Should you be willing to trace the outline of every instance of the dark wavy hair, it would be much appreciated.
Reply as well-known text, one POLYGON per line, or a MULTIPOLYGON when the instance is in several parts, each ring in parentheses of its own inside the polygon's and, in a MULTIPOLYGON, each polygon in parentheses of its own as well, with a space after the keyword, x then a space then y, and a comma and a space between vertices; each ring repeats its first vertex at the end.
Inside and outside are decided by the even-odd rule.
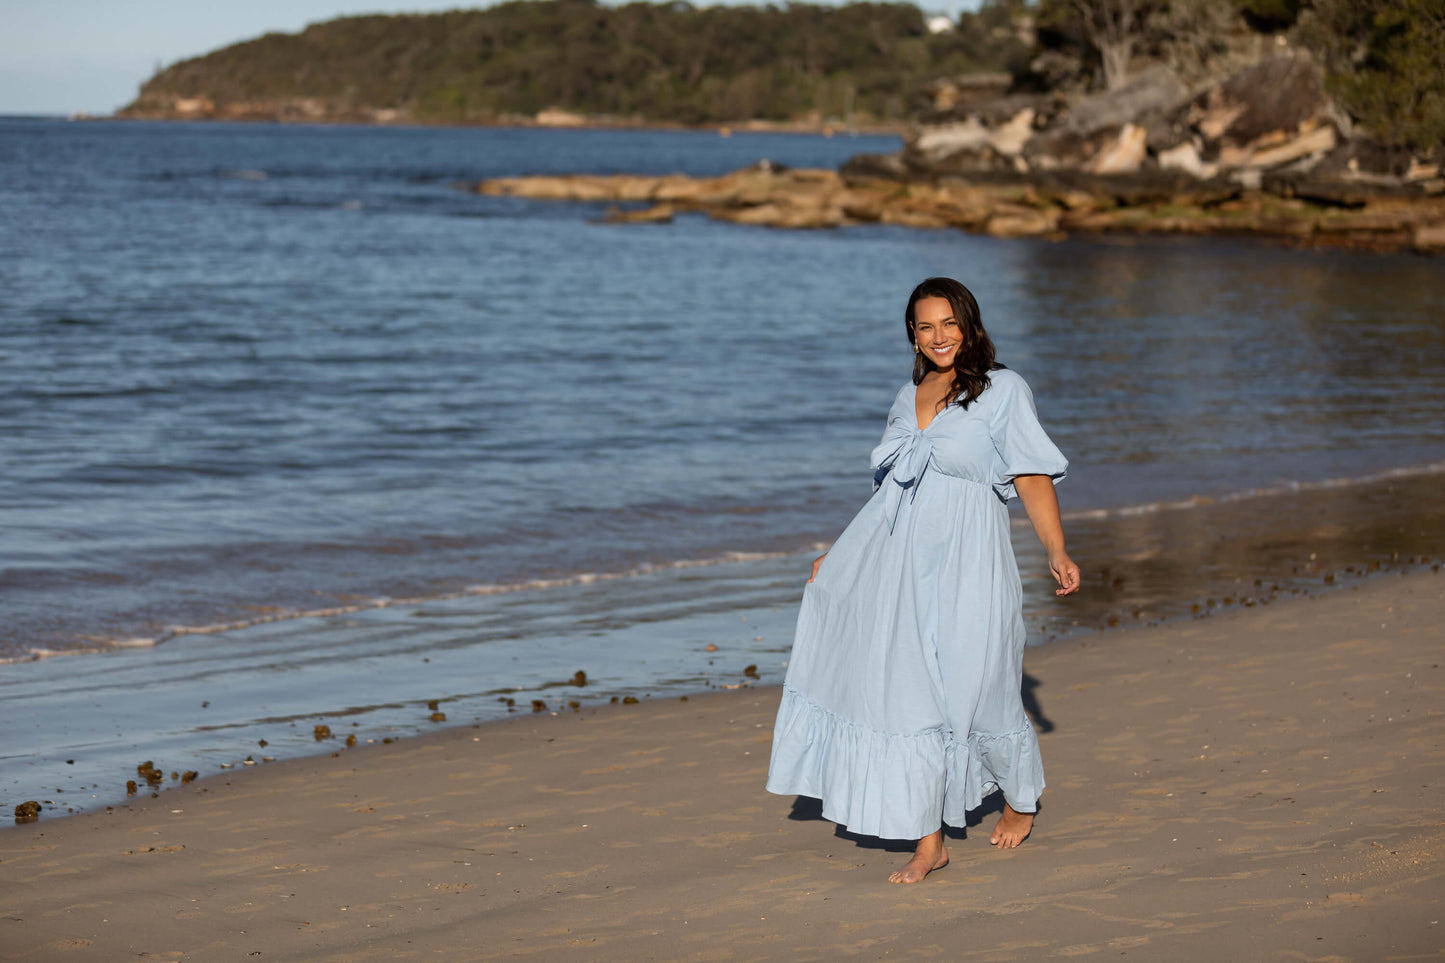
MULTIPOLYGON (((919 300, 937 297, 947 300, 963 334, 963 342, 956 356, 953 382, 946 396, 946 403, 958 403, 966 409, 990 384, 989 372, 1005 367, 995 361, 995 348, 983 326, 978 305, 969 289, 954 279, 943 277, 931 277, 918 284, 910 295, 905 312, 905 328, 910 343, 917 347, 914 332, 915 306, 919 300)), ((936 367, 924 353, 916 351, 912 379, 916 386, 927 373, 936 367)))

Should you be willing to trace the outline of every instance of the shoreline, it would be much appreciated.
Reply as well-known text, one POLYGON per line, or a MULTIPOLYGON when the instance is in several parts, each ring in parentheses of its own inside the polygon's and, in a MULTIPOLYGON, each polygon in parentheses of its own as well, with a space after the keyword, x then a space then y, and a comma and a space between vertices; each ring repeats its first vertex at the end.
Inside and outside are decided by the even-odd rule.
POLYGON ((92 114, 83 113, 43 116, 74 122, 228 123, 291 126, 387 128, 524 129, 660 131, 713 133, 726 137, 736 134, 795 134, 825 136, 905 136, 912 122, 824 122, 751 120, 692 124, 619 118, 611 121, 595 117, 583 118, 576 122, 554 122, 519 116, 465 122, 455 121, 429 121, 415 118, 384 120, 274 116, 219 116, 92 114))
MULTIPOLYGON (((348 714, 323 710, 304 714, 305 725, 321 719, 313 728, 327 730, 324 736, 296 730, 303 751, 276 756, 262 754, 262 749, 286 753, 265 740, 243 760, 233 759, 210 773, 189 772, 186 781, 179 781, 184 764, 178 769, 169 764, 154 767, 162 776, 160 783, 146 785, 142 773, 136 774, 137 791, 121 796, 119 788, 87 809, 68 809, 62 813, 53 799, 6 799, 0 805, 12 810, 38 802, 37 819, 0 823, 0 839, 28 823, 79 819, 101 813, 164 805, 171 792, 203 787, 208 781, 223 780, 229 786, 231 778, 294 765, 315 764, 325 758, 348 757, 355 752, 376 751, 386 746, 400 747, 441 739, 458 739, 469 731, 495 726, 624 710, 623 706, 653 705, 743 694, 740 690, 762 692, 780 688, 780 681, 760 681, 756 674, 743 673, 738 683, 669 693, 654 700, 649 692, 641 697, 610 695, 610 703, 559 702, 556 707, 526 709, 528 691, 501 715, 493 715, 467 723, 435 724, 428 729, 417 722, 405 729, 393 724, 368 730, 373 734, 360 737, 339 725, 333 733, 330 726, 348 714)), ((1075 646, 1110 646, 1110 639, 1150 630, 1178 630, 1198 622, 1228 619, 1277 600, 1288 605, 1369 587, 1391 578, 1421 578, 1440 573, 1441 562, 1432 558, 1412 556, 1389 566, 1376 563, 1351 565, 1318 575, 1320 585, 1291 590, 1287 596, 1253 597, 1239 591, 1239 597, 1208 598, 1192 604, 1192 612, 1181 611, 1156 620, 1109 618, 1105 624, 1077 627, 1072 633, 1028 643, 1029 660, 1039 653, 1075 646)), ((132 756, 158 756, 156 752, 136 746, 132 756)), ((435 705, 449 700, 429 700, 428 711, 435 705)), ((543 689, 566 683, 544 683, 543 689)))
MULTIPOLYGON (((408 596, 353 597, 299 609, 257 605, 257 613, 205 623, 168 625, 153 634, 123 636, 111 640, 88 637, 89 647, 29 648, 18 654, 0 654, 0 667, 54 659, 107 654, 132 649, 155 648, 183 638, 240 632, 269 624, 353 615, 374 610, 574 587, 633 579, 673 571, 708 569, 736 564, 780 560, 826 550, 830 543, 819 540, 800 549, 730 550, 714 556, 657 561, 616 570, 582 571, 542 576, 526 576, 510 582, 479 584, 408 596)), ((1233 505, 1246 509, 1251 503, 1306 494, 1318 497, 1381 485, 1412 484, 1445 474, 1445 461, 1393 468, 1358 477, 1329 478, 1137 504, 1068 509, 1062 518, 1070 527, 1123 524, 1142 518, 1233 505)), ((1026 519, 1015 514, 1012 524, 1016 527, 1026 526, 1026 519)), ((1364 565, 1369 559, 1352 559, 1364 565)))
POLYGON ((246 953, 302 959, 377 958, 427 951, 438 958, 721 959, 919 951, 952 959, 988 960, 1095 952, 1206 961, 1230 950, 1259 958, 1307 949, 1343 960, 1435 952, 1444 873, 1439 805, 1428 790, 1441 760, 1439 643, 1445 639, 1445 584, 1435 572, 1380 576, 1339 591, 1200 621, 1145 628, 1030 650, 1027 660, 1049 782, 1036 834, 1020 849, 1000 854, 985 844, 991 819, 950 837, 954 863, 918 887, 888 887, 883 878, 910 845, 853 837, 818 819, 812 805, 762 791, 776 687, 524 718, 327 756, 281 761, 231 782, 224 773, 128 807, 20 827, 0 837, 8 878, 1 942, 30 961, 143 950, 187 960, 246 953))
MULTIPOLYGON (((183 636, 153 648, 16 663, 1 678, 0 694, 13 709, 16 744, 30 749, 8 755, 8 781, 0 799, 8 808, 31 799, 43 805, 42 824, 69 809, 87 812, 126 803, 125 784, 141 761, 153 760, 164 774, 232 772, 327 754, 353 734, 360 744, 425 737, 440 726, 462 728, 519 715, 572 714, 631 697, 644 702, 782 681, 796 613, 790 573, 807 559, 786 555, 716 574, 711 610, 696 610, 697 576, 691 568, 653 572, 635 585, 588 581, 547 592, 464 596, 423 606, 423 621, 456 625, 469 639, 461 645, 450 636, 418 636, 402 607, 369 609, 329 618, 261 623, 233 634, 183 636), (555 620, 560 613, 596 611, 601 604, 616 624, 600 639, 585 615, 555 620), (465 629, 496 624, 499 617, 513 629, 504 635, 465 629), (313 740, 314 725, 329 726, 333 739, 313 740), (569 681, 580 668, 588 676, 585 688, 569 681)), ((1261 609, 1406 572, 1435 569, 1445 548, 1445 506, 1437 502, 1434 475, 1428 473, 1357 486, 1169 508, 1117 518, 1072 517, 1070 536, 1084 570, 1086 596, 1071 603, 1025 606, 1031 653, 1086 640, 1108 648, 1125 628, 1184 628, 1221 611, 1261 609)), ((1026 599, 1046 594, 1044 565, 1025 525, 1014 530, 1026 599)))

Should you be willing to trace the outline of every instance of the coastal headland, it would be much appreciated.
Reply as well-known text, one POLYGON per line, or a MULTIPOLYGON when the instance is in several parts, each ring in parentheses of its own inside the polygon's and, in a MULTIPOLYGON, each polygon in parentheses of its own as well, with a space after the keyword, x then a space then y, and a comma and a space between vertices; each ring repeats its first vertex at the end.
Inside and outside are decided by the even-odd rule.
POLYGON ((1438 254, 1445 251, 1445 116, 1439 109, 1445 79, 1433 50, 1445 19, 1397 0, 1380 0, 1379 8, 1330 0, 1308 5, 1218 2, 1112 6, 1099 2, 984 5, 953 20, 905 4, 714 8, 636 4, 614 9, 579 0, 415 16, 344 18, 236 44, 160 70, 117 116, 141 119, 504 125, 901 132, 904 149, 892 155, 857 155, 839 171, 780 171, 772 167, 688 184, 679 178, 599 180, 582 171, 569 187, 551 176, 488 181, 484 193, 652 205, 610 213, 614 221, 662 222, 687 209, 738 222, 795 229, 877 223, 966 230, 1007 237, 1119 232, 1258 236, 1295 244, 1438 254))
POLYGON ((1429 153, 1390 150, 1360 133, 1327 93, 1324 74, 1308 53, 1288 51, 1266 56, 1220 78, 1191 86, 1167 66, 1150 67, 1116 89, 1085 95, 1007 93, 969 101, 958 89, 937 94, 941 106, 908 133, 896 155, 857 155, 838 170, 783 170, 768 162, 718 178, 557 176, 498 178, 479 184, 481 193, 542 199, 644 204, 648 207, 609 210, 607 219, 620 222, 666 222, 678 211, 701 211, 723 220, 785 228, 825 228, 867 223, 957 229, 1003 237, 1112 233, 1257 236, 1298 245, 1445 254, 1445 177, 1429 153))
POLYGON ((1005 960, 1103 954, 1148 959, 1411 959, 1437 954, 1445 872, 1440 800, 1445 576, 1429 569, 1376 576, 1339 591, 1210 618, 1061 643, 1028 654, 1049 784, 1035 833, 1019 850, 998 853, 986 844, 991 814, 952 841, 953 863, 914 888, 883 882, 909 846, 852 837, 819 818, 815 805, 762 791, 777 689, 756 689, 514 720, 205 779, 123 808, 16 827, 1 835, 0 958, 32 961, 110 959, 138 954, 173 959, 647 959, 714 960, 914 956, 955 960, 1005 960))

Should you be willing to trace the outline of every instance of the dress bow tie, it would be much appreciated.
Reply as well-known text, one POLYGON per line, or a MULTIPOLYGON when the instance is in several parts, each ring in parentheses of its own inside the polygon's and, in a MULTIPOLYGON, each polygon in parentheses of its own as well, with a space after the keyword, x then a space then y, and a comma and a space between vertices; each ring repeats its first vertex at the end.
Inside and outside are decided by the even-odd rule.
POLYGON ((874 470, 874 491, 887 483, 888 489, 885 495, 885 510, 890 520, 890 534, 892 534, 901 508, 904 491, 908 491, 910 503, 914 500, 921 480, 933 461, 932 444, 922 431, 899 422, 889 426, 881 442, 872 452, 872 466, 874 470))

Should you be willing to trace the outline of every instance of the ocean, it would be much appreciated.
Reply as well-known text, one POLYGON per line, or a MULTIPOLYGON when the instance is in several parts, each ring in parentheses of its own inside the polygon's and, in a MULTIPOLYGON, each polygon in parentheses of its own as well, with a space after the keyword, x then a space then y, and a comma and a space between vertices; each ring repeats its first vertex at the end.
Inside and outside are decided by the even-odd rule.
POLYGON ((0 616, 0 803, 39 797, 54 812, 116 802, 139 761, 201 772, 434 727, 782 680, 797 599, 810 562, 871 493, 868 454, 912 361, 900 314, 911 285, 931 274, 955 275, 973 288, 1002 360, 1032 384, 1043 422, 1072 463, 1059 494, 1086 591, 1056 601, 1025 519, 1015 526, 1033 645, 1315 590, 1370 570, 1431 563, 1445 544, 1439 485, 1445 470, 1445 270, 1425 257, 1289 249, 1247 240, 1164 238, 1001 239, 877 226, 793 233, 682 216, 669 225, 605 225, 601 207, 479 196, 480 178, 545 173, 723 173, 758 161, 833 168, 855 153, 896 150, 894 137, 672 131, 403 128, 93 122, 0 118, 0 616))

